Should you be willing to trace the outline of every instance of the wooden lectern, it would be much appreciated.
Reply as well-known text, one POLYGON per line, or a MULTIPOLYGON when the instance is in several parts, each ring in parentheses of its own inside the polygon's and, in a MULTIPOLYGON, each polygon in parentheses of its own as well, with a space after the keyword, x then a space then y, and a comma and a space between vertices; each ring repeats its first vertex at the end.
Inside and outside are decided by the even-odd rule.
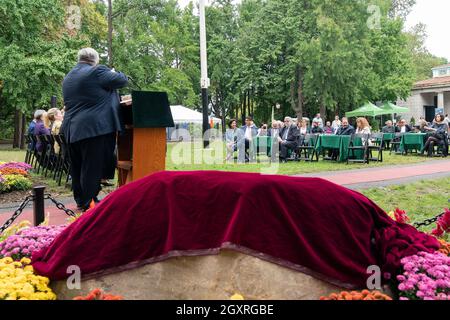
POLYGON ((167 94, 163 92, 132 91, 131 100, 122 101, 120 106, 125 129, 118 137, 118 179, 119 187, 149 175, 153 173, 165 170, 166 148, 167 141, 166 134, 166 127, 175 127, 171 112, 167 94))

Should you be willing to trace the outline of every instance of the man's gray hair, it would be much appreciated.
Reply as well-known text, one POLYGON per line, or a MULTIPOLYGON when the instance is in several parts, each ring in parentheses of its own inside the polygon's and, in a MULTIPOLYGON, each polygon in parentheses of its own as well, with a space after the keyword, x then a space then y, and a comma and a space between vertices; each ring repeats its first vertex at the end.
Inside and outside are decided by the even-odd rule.
POLYGON ((90 48, 82 48, 78 53, 78 62, 82 62, 90 64, 94 66, 98 65, 99 61, 99 56, 98 52, 94 49, 90 48))

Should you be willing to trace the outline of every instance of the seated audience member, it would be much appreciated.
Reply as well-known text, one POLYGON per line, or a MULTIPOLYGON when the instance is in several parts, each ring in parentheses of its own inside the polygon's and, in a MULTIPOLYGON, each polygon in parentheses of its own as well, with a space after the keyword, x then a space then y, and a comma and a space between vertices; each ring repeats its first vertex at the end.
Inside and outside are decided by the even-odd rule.
POLYGON ((242 139, 242 135, 241 132, 242 131, 237 128, 237 120, 233 119, 229 121, 228 128, 225 134, 226 142, 227 154, 226 161, 230 161, 233 157, 234 152, 237 151, 238 142, 242 139))
MULTIPOLYGON (((356 121, 357 126, 355 134, 360 135, 370 135, 371 133, 371 128, 367 119, 365 118, 358 118, 356 121)), ((363 144, 365 144, 367 140, 367 138, 363 137, 362 140, 363 144)), ((370 144, 370 140, 369 138, 369 142, 370 144)))
MULTIPOLYGON (((38 117, 36 117, 36 121, 34 131, 34 135, 50 135, 50 131, 49 129, 45 127, 43 118, 47 115, 46 114, 44 111, 43 113, 39 113, 38 117)), ((41 142, 38 141, 36 145, 36 150, 40 152, 43 151, 43 147, 41 142)))
POLYGON ((319 112, 313 120, 313 124, 315 122, 317 122, 320 128, 323 128, 324 125, 323 120, 321 117, 321 115, 319 112))
POLYGON ((311 133, 311 131, 309 127, 308 126, 308 122, 306 119, 302 119, 297 125, 299 133, 299 146, 302 146, 304 143, 305 137, 306 135, 311 133))
POLYGON ((259 137, 263 137, 268 136, 268 129, 267 124, 263 124, 259 130, 258 129, 258 133, 257 136, 259 137))
POLYGON ((448 114, 446 114, 444 120, 444 122, 448 125, 446 126, 450 126, 450 119, 448 114))
POLYGON ((253 141, 253 139, 257 136, 258 132, 258 128, 254 125, 252 117, 248 116, 245 120, 245 125, 241 127, 242 132, 244 136, 245 140, 246 162, 250 161, 250 157, 249 152, 251 148, 253 141))
POLYGON ((426 128, 427 127, 429 126, 428 122, 426 120, 422 119, 423 120, 419 120, 418 125, 414 128, 416 128, 416 133, 426 133, 428 132, 426 128))
POLYGON ((48 128, 52 131, 54 123, 55 123, 56 119, 57 115, 58 116, 61 118, 62 118, 62 114, 60 110, 56 108, 52 108, 47 111, 47 117, 49 124, 48 128))
POLYGON ((408 133, 412 131, 411 127, 408 125, 405 119, 401 119, 398 124, 399 125, 395 128, 395 132, 398 133, 408 133))
POLYGON ((301 135, 305 135, 310 133, 311 132, 309 126, 308 128, 308 123, 306 119, 302 119, 298 124, 299 134, 301 135))
POLYGON ((382 129, 382 133, 392 134, 395 133, 395 127, 393 126, 393 122, 390 120, 388 120, 385 124, 385 125, 382 129))
POLYGON ((334 134, 334 130, 333 129, 330 121, 327 121, 325 127, 323 129, 324 133, 327 134, 334 134))
POLYGON ((311 129, 311 133, 314 134, 323 134, 324 132, 323 128, 320 127, 320 122, 316 120, 316 121, 313 120, 312 128, 311 129))
POLYGON ((336 134, 336 133, 340 127, 341 127, 342 123, 338 115, 337 116, 336 114, 335 119, 332 123, 332 125, 333 133, 336 134))
POLYGON ((448 142, 447 138, 448 126, 445 122, 444 116, 440 114, 436 115, 436 116, 432 125, 424 127, 425 130, 430 133, 424 148, 421 152, 422 156, 425 151, 427 151, 429 157, 433 156, 434 151, 434 147, 439 145, 443 147, 443 156, 446 157, 448 156, 448 142))
POLYGON ((354 127, 350 125, 347 118, 345 117, 343 118, 342 119, 342 124, 336 134, 339 135, 352 135, 356 132, 355 131, 354 127))
POLYGON ((286 162, 288 157, 289 150, 295 150, 298 144, 298 140, 299 132, 297 126, 293 125, 292 118, 286 117, 284 121, 285 126, 280 133, 280 137, 278 137, 278 141, 280 146, 280 162, 286 162))
MULTIPOLYGON (((34 135, 37 119, 38 118, 42 117, 42 115, 46 112, 43 110, 36 110, 34 114, 33 119, 30 123, 27 131, 28 135, 34 135)), ((28 145, 29 150, 35 150, 36 147, 34 141, 33 141, 28 145)))
POLYGON ((278 121, 274 121, 273 120, 271 129, 268 130, 268 134, 270 137, 277 138, 279 135, 280 130, 279 127, 279 123, 278 121))
MULTIPOLYGON (((51 134, 54 135, 59 135, 63 119, 63 115, 61 111, 62 110, 56 109, 49 119, 53 119, 51 126, 51 134)), ((56 154, 59 154, 60 148, 59 144, 56 141, 54 145, 54 150, 56 154)), ((49 114, 50 112, 52 110, 49 110, 49 114)))

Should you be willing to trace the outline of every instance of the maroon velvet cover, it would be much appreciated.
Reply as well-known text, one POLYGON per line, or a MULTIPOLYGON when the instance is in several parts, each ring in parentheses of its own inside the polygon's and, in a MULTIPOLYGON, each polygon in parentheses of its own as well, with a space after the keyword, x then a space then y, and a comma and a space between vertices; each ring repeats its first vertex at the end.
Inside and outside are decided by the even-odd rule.
POLYGON ((132 183, 111 194, 95 208, 71 225, 46 249, 33 256, 33 266, 39 274, 55 279, 62 279, 68 276, 66 272, 68 266, 77 265, 81 268, 82 274, 89 277, 118 271, 178 256, 217 254, 222 249, 232 249, 300 271, 337 285, 351 288, 365 286, 368 266, 379 265, 385 274, 395 272, 402 257, 412 255, 419 251, 435 251, 440 246, 435 239, 417 231, 411 226, 398 224, 389 218, 378 206, 361 194, 318 178, 300 178, 254 174, 200 171, 202 172, 161 172, 132 183))

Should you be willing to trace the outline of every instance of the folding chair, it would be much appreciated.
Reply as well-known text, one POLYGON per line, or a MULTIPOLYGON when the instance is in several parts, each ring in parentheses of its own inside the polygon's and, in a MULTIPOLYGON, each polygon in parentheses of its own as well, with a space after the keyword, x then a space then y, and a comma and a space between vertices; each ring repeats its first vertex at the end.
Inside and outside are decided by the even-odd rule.
POLYGON ((374 142, 373 143, 368 145, 368 161, 381 162, 383 162, 383 158, 384 140, 384 134, 382 133, 375 133, 370 136, 370 141, 374 142), (373 151, 377 152, 377 157, 373 157, 373 151), (381 141, 381 142, 378 146, 375 142, 375 141, 381 141))
POLYGON ((391 141, 391 146, 390 153, 391 155, 393 151, 397 154, 401 143, 401 139, 403 134, 401 133, 396 133, 395 136, 394 140, 391 141))
POLYGON ((26 146, 26 151, 25 158, 24 162, 28 164, 31 164, 31 159, 33 155, 33 151, 32 149, 33 145, 32 140, 29 134, 25 134, 27 135, 24 135, 26 146))
POLYGON ((349 143, 347 155, 347 164, 352 163, 365 163, 369 164, 368 151, 368 144, 370 137, 370 135, 356 135, 356 134, 351 136, 349 143), (362 145, 355 145, 356 138, 357 139, 361 139, 362 141, 362 145), (356 155, 358 151, 363 153, 363 158, 359 159, 356 155))
POLYGON ((302 161, 301 160, 305 161, 318 162, 319 160, 319 154, 317 153, 316 146, 318 136, 313 134, 306 134, 303 139, 299 141, 299 145, 296 151, 298 161, 302 161))

